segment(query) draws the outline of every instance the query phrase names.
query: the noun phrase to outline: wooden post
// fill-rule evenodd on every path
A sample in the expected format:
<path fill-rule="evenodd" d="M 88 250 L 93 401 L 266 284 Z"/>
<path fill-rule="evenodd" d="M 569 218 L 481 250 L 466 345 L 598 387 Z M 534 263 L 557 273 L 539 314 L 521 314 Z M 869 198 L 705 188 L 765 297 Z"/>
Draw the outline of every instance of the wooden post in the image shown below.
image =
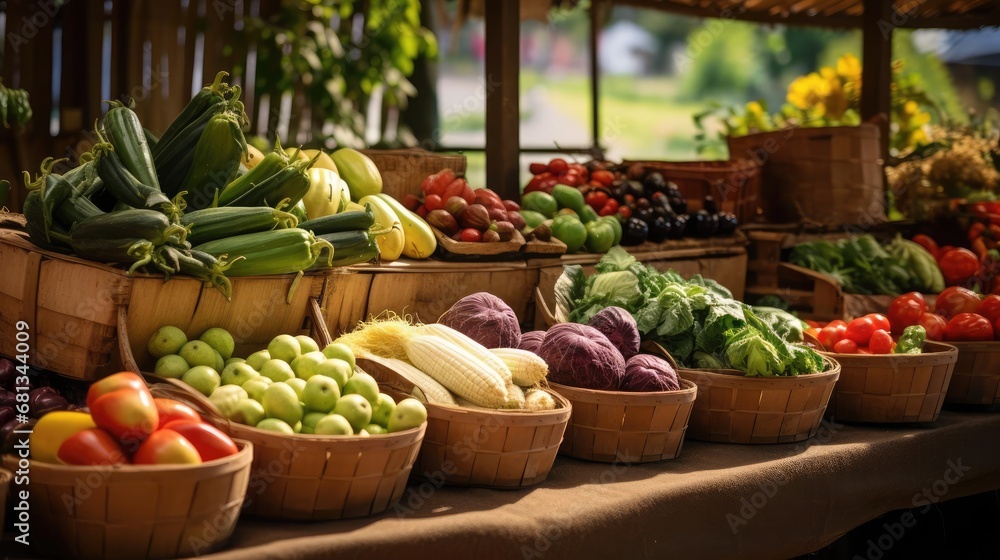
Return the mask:
<path fill-rule="evenodd" d="M 520 149 L 519 128 L 519 2 L 508 0 L 485 0 L 485 14 L 486 42 L 484 87 L 486 95 L 486 164 L 487 186 L 506 199 L 518 199 L 519 189 L 519 153 Z"/>
<path fill-rule="evenodd" d="M 887 161 L 889 153 L 890 130 L 891 90 L 890 86 L 892 78 L 891 61 L 892 49 L 893 13 L 892 0 L 864 0 L 863 33 L 862 86 L 860 106 L 862 119 L 867 121 L 881 114 L 886 117 L 878 121 L 881 133 L 882 158 Z"/>

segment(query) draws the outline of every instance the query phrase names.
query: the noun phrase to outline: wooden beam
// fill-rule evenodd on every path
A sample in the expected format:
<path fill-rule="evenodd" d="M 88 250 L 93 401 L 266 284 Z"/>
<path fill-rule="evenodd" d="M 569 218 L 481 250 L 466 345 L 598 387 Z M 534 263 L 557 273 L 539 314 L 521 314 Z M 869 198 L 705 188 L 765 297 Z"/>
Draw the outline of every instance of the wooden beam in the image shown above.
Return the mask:
<path fill-rule="evenodd" d="M 791 13 L 786 16 L 773 14 L 768 11 L 728 9 L 717 6 L 705 6 L 684 4 L 677 0 L 615 0 L 615 5 L 625 5 L 642 8 L 653 9 L 694 17 L 707 17 L 764 23 L 778 23 L 794 25 L 835 28 L 856 28 L 860 26 L 861 22 L 860 18 L 836 14 L 821 16 L 812 16 L 805 13 Z"/>
<path fill-rule="evenodd" d="M 484 17 L 486 36 L 485 44 L 486 140 L 486 170 L 487 186 L 506 199 L 517 199 L 519 194 L 519 36 L 520 21 L 519 14 L 519 3 L 507 0 L 486 0 Z"/>
<path fill-rule="evenodd" d="M 882 156 L 884 160 L 888 158 L 889 134 L 889 119 L 891 112 L 891 62 L 893 25 L 892 20 L 893 12 L 891 0 L 864 0 L 863 33 L 862 86 L 860 106 L 862 120 L 878 119 L 881 131 Z"/>
<path fill-rule="evenodd" d="M 589 46 L 590 58 L 589 63 L 591 99 L 591 121 L 592 143 L 595 151 L 601 148 L 600 114 L 600 78 L 598 52 L 599 47 L 598 42 L 604 14 L 609 6 L 605 5 L 599 0 L 592 0 L 589 10 Z"/>

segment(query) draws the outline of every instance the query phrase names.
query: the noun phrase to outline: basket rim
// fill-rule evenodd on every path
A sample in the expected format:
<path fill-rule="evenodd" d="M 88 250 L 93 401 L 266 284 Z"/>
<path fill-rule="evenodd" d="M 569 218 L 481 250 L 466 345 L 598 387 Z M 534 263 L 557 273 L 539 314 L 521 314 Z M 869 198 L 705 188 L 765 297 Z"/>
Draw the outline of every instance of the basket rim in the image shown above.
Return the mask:
<path fill-rule="evenodd" d="M 681 388 L 673 391 L 659 391 L 643 392 L 600 390 L 574 387 L 551 382 L 550 386 L 553 390 L 568 389 L 567 393 L 572 393 L 574 397 L 579 396 L 580 401 L 591 402 L 588 398 L 605 396 L 626 399 L 634 396 L 638 402 L 628 404 L 648 406 L 648 404 L 641 402 L 648 397 L 667 398 L 674 397 L 677 402 L 686 402 L 695 400 L 698 387 L 694 382 L 678 377 Z M 567 399 L 571 399 L 569 395 L 564 395 Z"/>
<path fill-rule="evenodd" d="M 424 403 L 430 418 L 432 410 L 447 413 L 455 417 L 472 417 L 478 415 L 488 417 L 497 417 L 509 420 L 537 419 L 541 420 L 552 419 L 551 423 L 556 424 L 569 418 L 572 410 L 572 405 L 571 401 L 550 387 L 542 389 L 549 393 L 556 401 L 564 406 L 555 409 L 538 411 L 521 409 L 499 409 L 495 410 L 466 408 L 459 405 L 455 405 L 435 403 Z M 468 418 L 462 418 L 461 421 L 469 421 Z M 548 422 L 541 422 L 542 426 Z M 448 418 L 452 421 L 457 418 Z"/>
<path fill-rule="evenodd" d="M 107 476 L 122 475 L 130 475 L 171 474 L 171 473 L 199 475 L 206 471 L 233 466 L 242 467 L 242 463 L 250 464 L 253 456 L 254 447 L 252 442 L 239 438 L 232 438 L 240 450 L 236 454 L 193 465 L 186 464 L 142 465 L 70 465 L 50 463 L 29 458 L 31 470 L 46 473 L 82 474 L 94 472 L 104 472 Z M 18 459 L 12 454 L 4 454 L 4 458 L 10 460 Z M 6 470 L 0 467 L 0 471 Z"/>
<path fill-rule="evenodd" d="M 817 350 L 821 355 L 834 359 L 843 366 L 845 362 L 854 367 L 863 367 L 865 362 L 886 361 L 893 365 L 904 366 L 911 361 L 930 361 L 934 363 L 923 365 L 931 365 L 952 363 L 958 360 L 959 349 L 950 343 L 929 340 L 924 343 L 924 349 L 928 347 L 935 348 L 931 351 L 923 350 L 921 354 L 850 354 L 836 353 Z M 999 345 L 996 350 L 1000 350 Z"/>
<path fill-rule="evenodd" d="M 973 352 L 987 352 L 996 351 L 1000 352 L 1000 340 L 995 340 L 991 341 L 953 341 L 939 342 L 942 344 L 946 344 L 954 347 L 960 351 Z"/>
<path fill-rule="evenodd" d="M 427 425 L 426 419 L 420 426 L 402 431 L 382 434 L 370 434 L 366 436 L 353 435 L 349 436 L 344 435 L 306 434 L 297 433 L 291 435 L 268 430 L 264 430 L 251 426 L 229 421 L 227 426 L 235 427 L 237 431 L 247 431 L 249 435 L 260 437 L 265 440 L 272 440 L 302 442 L 326 444 L 335 443 L 353 443 L 358 444 L 374 442 L 382 443 L 396 440 L 403 441 L 408 441 L 419 435 Z"/>

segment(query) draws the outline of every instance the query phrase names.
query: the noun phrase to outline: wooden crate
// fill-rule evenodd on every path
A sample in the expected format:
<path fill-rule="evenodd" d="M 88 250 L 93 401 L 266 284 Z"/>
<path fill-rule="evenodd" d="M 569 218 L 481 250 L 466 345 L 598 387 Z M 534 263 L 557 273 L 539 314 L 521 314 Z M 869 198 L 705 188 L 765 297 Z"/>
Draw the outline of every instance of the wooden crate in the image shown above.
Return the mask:
<path fill-rule="evenodd" d="M 417 148 L 391 150 L 371 149 L 361 150 L 366 155 L 372 159 L 381 174 L 383 182 L 383 192 L 401 201 L 406 194 L 420 195 L 420 184 L 428 176 L 448 168 L 452 169 L 459 176 L 464 176 L 466 168 L 466 156 L 459 154 L 440 154 Z"/>
<path fill-rule="evenodd" d="M 778 288 L 778 265 L 782 259 L 785 250 L 790 248 L 797 244 L 819 240 L 826 240 L 833 241 L 852 235 L 841 228 L 836 231 L 805 231 L 797 226 L 793 228 L 769 226 L 762 228 L 752 227 L 744 228 L 743 232 L 748 240 L 748 254 L 747 287 Z"/>
<path fill-rule="evenodd" d="M 539 270 L 528 266 L 522 261 L 499 263 L 453 263 L 430 260 L 417 261 L 401 260 L 380 267 L 366 266 L 352 267 L 353 274 L 329 275 L 322 299 L 323 312 L 333 336 L 353 329 L 359 321 L 386 311 L 402 314 L 409 314 L 424 322 L 433 322 L 457 300 L 472 293 L 486 291 L 498 296 L 510 305 L 523 325 L 533 322 L 532 291 L 538 282 Z"/>

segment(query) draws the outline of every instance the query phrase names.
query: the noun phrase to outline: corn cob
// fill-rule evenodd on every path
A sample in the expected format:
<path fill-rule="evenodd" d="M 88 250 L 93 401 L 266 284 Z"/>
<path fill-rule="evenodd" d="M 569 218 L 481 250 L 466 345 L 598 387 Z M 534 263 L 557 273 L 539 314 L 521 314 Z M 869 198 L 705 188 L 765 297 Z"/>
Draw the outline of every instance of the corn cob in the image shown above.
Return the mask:
<path fill-rule="evenodd" d="M 533 389 L 526 392 L 525 399 L 525 404 L 524 408 L 528 410 L 553 410 L 557 408 L 555 400 L 547 391 L 540 389 Z"/>
<path fill-rule="evenodd" d="M 233 261 L 227 275 L 231 277 L 294 273 L 306 270 L 315 264 L 326 250 L 328 255 L 325 261 L 328 265 L 332 261 L 333 247 L 329 242 L 317 238 L 307 231 L 296 228 L 283 229 L 247 234 L 215 240 L 198 245 L 194 249 L 218 257 L 226 254 Z M 244 258 L 237 261 L 238 256 Z"/>
<path fill-rule="evenodd" d="M 454 405 L 456 401 L 452 394 L 442 385 L 435 379 L 416 367 L 412 364 L 403 360 L 388 358 L 382 358 L 382 360 L 388 363 L 392 369 L 405 379 L 414 384 L 415 388 L 420 390 L 426 402 L 437 404 L 447 404 Z"/>
<path fill-rule="evenodd" d="M 185 199 L 190 207 L 197 210 L 209 207 L 219 194 L 234 178 L 241 160 L 247 152 L 246 141 L 236 116 L 230 112 L 223 112 L 213 116 L 206 126 L 195 147 L 191 166 L 181 185 L 189 192 Z"/>
<path fill-rule="evenodd" d="M 503 408 L 508 409 L 523 409 L 525 406 L 525 395 L 523 390 L 517 385 L 508 381 L 505 387 L 508 393 L 508 397 Z"/>
<path fill-rule="evenodd" d="M 469 353 L 452 342 L 435 336 L 417 335 L 404 342 L 409 361 L 439 382 L 454 393 L 480 406 L 499 408 L 505 405 L 508 396 L 504 380 L 494 371 Z"/>
<path fill-rule="evenodd" d="M 547 377 L 548 367 L 545 361 L 535 354 L 526 350 L 507 348 L 498 348 L 488 350 L 494 355 L 501 359 L 510 371 L 514 383 L 521 386 L 531 386 L 539 383 Z"/>
<path fill-rule="evenodd" d="M 492 353 L 486 348 L 462 333 L 445 325 L 438 323 L 433 323 L 418 327 L 417 334 L 435 336 L 451 342 L 467 352 L 486 365 L 498 375 L 505 383 L 510 382 L 512 378 L 510 370 L 502 359 Z"/>

